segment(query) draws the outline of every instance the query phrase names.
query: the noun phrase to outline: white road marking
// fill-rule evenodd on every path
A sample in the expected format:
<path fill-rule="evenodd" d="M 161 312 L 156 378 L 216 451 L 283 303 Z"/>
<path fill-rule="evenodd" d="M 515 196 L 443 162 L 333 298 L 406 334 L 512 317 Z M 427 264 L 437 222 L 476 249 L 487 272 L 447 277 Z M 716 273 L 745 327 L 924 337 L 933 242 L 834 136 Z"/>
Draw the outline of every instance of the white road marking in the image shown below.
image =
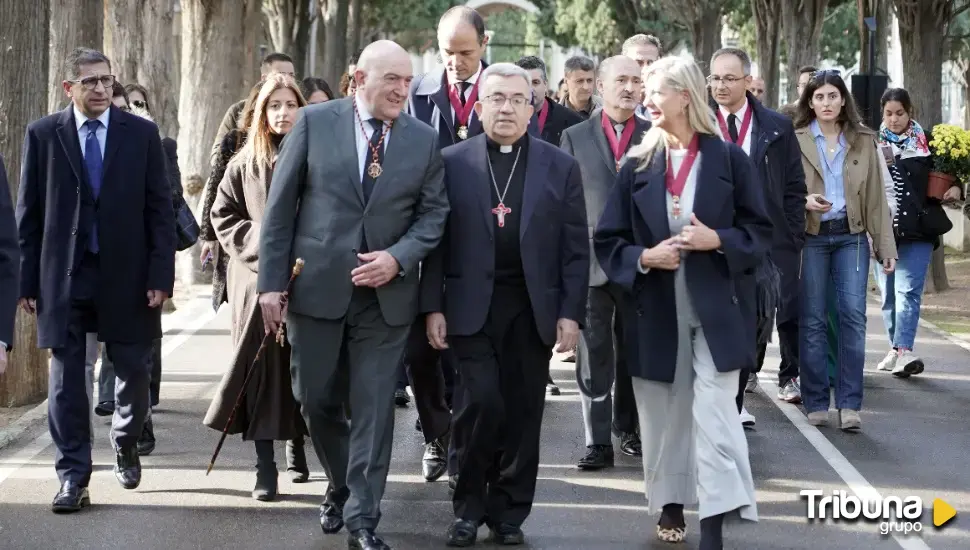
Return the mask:
<path fill-rule="evenodd" d="M 778 400 L 775 395 L 777 391 L 776 376 L 765 372 L 765 376 L 759 375 L 759 383 L 764 393 L 764 397 L 773 403 L 789 420 L 847 485 L 849 489 L 861 499 L 883 500 L 882 496 L 835 446 L 820 432 L 818 428 L 809 424 L 806 417 L 797 406 Z M 929 546 L 919 537 L 905 537 L 893 533 L 892 538 L 905 550 L 930 550 Z"/>
<path fill-rule="evenodd" d="M 176 329 L 178 325 L 188 321 L 189 324 L 177 334 L 171 337 L 164 337 L 161 352 L 163 358 L 172 353 L 198 331 L 215 318 L 216 314 L 211 307 L 194 307 L 185 310 L 180 316 L 178 312 L 172 314 L 171 318 L 163 319 L 163 325 L 166 331 Z M 50 435 L 47 431 L 36 438 L 12 456 L 0 461 L 0 485 L 17 471 L 31 462 L 53 442 Z M 37 407 L 46 409 L 47 405 L 46 400 Z"/>

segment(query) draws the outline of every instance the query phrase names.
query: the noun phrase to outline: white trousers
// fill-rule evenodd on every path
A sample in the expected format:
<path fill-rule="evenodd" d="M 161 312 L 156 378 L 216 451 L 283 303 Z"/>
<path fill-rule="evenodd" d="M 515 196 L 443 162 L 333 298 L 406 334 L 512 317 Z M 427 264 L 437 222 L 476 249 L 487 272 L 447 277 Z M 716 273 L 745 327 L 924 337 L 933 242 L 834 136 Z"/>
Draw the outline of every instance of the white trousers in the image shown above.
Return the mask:
<path fill-rule="evenodd" d="M 632 377 L 640 424 L 646 497 L 651 515 L 658 513 L 665 504 L 676 503 L 691 506 L 697 503 L 701 519 L 737 510 L 743 520 L 758 520 L 754 485 L 749 463 L 747 442 L 735 403 L 739 371 L 722 373 L 717 371 L 702 328 L 689 328 L 686 323 L 679 323 L 678 354 L 675 378 L 672 384 L 656 382 Z"/>

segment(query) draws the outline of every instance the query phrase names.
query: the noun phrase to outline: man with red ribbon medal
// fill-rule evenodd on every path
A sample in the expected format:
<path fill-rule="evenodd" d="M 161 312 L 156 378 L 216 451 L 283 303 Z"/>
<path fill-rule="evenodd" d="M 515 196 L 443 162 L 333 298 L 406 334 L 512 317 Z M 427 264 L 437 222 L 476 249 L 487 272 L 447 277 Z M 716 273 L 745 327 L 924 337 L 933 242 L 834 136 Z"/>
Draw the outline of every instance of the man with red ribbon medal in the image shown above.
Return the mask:
<path fill-rule="evenodd" d="M 596 470 L 614 466 L 613 431 L 618 432 L 621 452 L 630 456 L 640 456 L 641 450 L 637 413 L 631 382 L 626 366 L 626 352 L 622 311 L 631 300 L 619 285 L 609 282 L 598 261 L 591 257 L 587 308 L 588 322 L 580 340 L 576 366 L 583 410 L 586 450 L 577 467 L 587 470 Z M 581 168 L 587 215 L 591 228 L 596 227 L 614 183 L 618 169 L 632 146 L 638 144 L 650 126 L 650 122 L 634 116 L 642 91 L 641 69 L 636 61 L 626 56 L 617 56 L 604 60 L 600 65 L 596 82 L 604 106 L 589 119 L 566 130 L 563 134 L 561 148 L 576 158 Z M 615 393 L 610 394 L 615 379 Z"/>
<path fill-rule="evenodd" d="M 765 204 L 773 224 L 772 244 L 766 257 L 753 276 L 757 299 L 752 304 L 744 304 L 753 325 L 753 337 L 758 347 L 757 363 L 742 372 L 737 398 L 742 422 L 747 426 L 753 426 L 756 419 L 743 408 L 744 391 L 753 392 L 758 384 L 756 372 L 761 368 L 773 325 L 777 325 L 781 358 L 778 398 L 791 403 L 800 403 L 798 343 L 798 321 L 797 302 L 799 257 L 804 239 L 805 217 L 804 198 L 807 194 L 800 152 L 791 122 L 788 118 L 763 106 L 747 89 L 752 80 L 750 59 L 745 51 L 734 48 L 726 48 L 716 52 L 712 57 L 709 81 L 715 113 L 723 138 L 740 146 L 758 169 L 760 184 L 765 193 Z"/>
<path fill-rule="evenodd" d="M 421 304 L 426 317 L 427 338 L 437 350 L 451 350 L 458 366 L 452 438 L 458 451 L 458 472 L 453 499 L 455 519 L 447 532 L 449 546 L 470 546 L 475 542 L 480 524 L 489 526 L 491 540 L 500 544 L 523 544 L 522 525 L 531 512 L 539 466 L 540 433 L 552 350 L 569 351 L 575 347 L 584 318 L 589 265 L 588 231 L 580 171 L 575 159 L 526 132 L 533 113 L 530 78 L 526 70 L 507 62 L 490 65 L 481 75 L 481 96 L 475 107 L 486 133 L 444 150 L 445 182 L 451 208 L 444 240 L 422 265 Z"/>
<path fill-rule="evenodd" d="M 562 133 L 565 129 L 582 122 L 583 118 L 570 109 L 559 104 L 548 97 L 547 67 L 540 57 L 532 56 L 526 56 L 519 59 L 515 64 L 527 71 L 531 77 L 533 96 L 533 106 L 537 113 L 534 118 L 536 135 L 545 141 L 559 147 Z"/>
<path fill-rule="evenodd" d="M 465 6 L 456 6 L 445 12 L 438 23 L 437 36 L 439 51 L 444 67 L 417 77 L 412 81 L 409 94 L 408 113 L 437 130 L 439 148 L 443 149 L 480 134 L 483 127 L 473 109 L 479 94 L 478 87 L 481 72 L 486 66 L 482 60 L 488 39 L 485 33 L 484 19 L 474 10 Z M 416 427 L 422 431 L 425 439 L 421 473 L 426 481 L 435 481 L 448 472 L 450 486 L 454 486 L 457 453 L 449 436 L 453 403 L 452 393 L 456 369 L 450 353 L 442 353 L 432 348 L 426 336 L 424 316 L 420 315 L 413 324 L 409 336 L 405 361 L 419 421 Z"/>

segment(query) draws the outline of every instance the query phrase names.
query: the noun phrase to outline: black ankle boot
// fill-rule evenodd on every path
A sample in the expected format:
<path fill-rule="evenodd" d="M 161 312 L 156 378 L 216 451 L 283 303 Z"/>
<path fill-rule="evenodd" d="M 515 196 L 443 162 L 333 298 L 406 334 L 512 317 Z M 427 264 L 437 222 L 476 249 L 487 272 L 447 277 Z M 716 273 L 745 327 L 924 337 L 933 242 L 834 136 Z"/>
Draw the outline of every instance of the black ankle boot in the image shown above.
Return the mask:
<path fill-rule="evenodd" d="M 725 513 L 720 515 L 712 516 L 701 520 L 701 532 L 699 550 L 723 550 L 723 545 L 722 530 Z"/>
<path fill-rule="evenodd" d="M 297 483 L 304 483 L 308 481 L 309 476 L 309 472 L 306 460 L 304 439 L 302 436 L 286 442 L 286 449 L 287 471 L 292 482 Z"/>
<path fill-rule="evenodd" d="M 255 443 L 257 458 L 257 466 L 256 483 L 252 493 L 253 498 L 260 501 L 271 501 L 276 498 L 278 486 L 278 474 L 276 465 L 274 461 L 273 440 L 258 440 L 253 443 Z"/>

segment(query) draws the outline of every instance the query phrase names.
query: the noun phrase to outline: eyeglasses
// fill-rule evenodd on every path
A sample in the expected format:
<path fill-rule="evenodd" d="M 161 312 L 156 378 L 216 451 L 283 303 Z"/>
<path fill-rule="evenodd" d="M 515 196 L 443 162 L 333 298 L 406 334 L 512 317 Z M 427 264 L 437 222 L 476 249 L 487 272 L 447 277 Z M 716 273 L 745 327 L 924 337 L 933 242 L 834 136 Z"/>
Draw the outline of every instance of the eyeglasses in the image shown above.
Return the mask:
<path fill-rule="evenodd" d="M 85 89 L 90 90 L 96 89 L 99 81 L 107 91 L 109 89 L 115 84 L 115 75 L 103 75 L 101 76 L 93 76 L 75 80 L 71 80 L 68 82 L 76 83 L 80 83 Z"/>
<path fill-rule="evenodd" d="M 142 100 L 135 100 L 131 102 L 133 106 L 134 106 L 141 109 L 147 109 L 147 102 Z"/>
<path fill-rule="evenodd" d="M 731 75 L 723 76 L 713 75 L 709 75 L 706 79 L 709 86 L 713 87 L 720 84 L 723 84 L 727 86 L 731 86 L 736 83 L 740 81 L 744 80 L 744 77 L 738 77 Z"/>
<path fill-rule="evenodd" d="M 496 109 L 503 107 L 507 102 L 511 102 L 514 108 L 522 108 L 530 103 L 530 98 L 522 96 L 515 96 L 508 98 L 502 95 L 491 95 L 483 98 L 483 102 Z"/>

